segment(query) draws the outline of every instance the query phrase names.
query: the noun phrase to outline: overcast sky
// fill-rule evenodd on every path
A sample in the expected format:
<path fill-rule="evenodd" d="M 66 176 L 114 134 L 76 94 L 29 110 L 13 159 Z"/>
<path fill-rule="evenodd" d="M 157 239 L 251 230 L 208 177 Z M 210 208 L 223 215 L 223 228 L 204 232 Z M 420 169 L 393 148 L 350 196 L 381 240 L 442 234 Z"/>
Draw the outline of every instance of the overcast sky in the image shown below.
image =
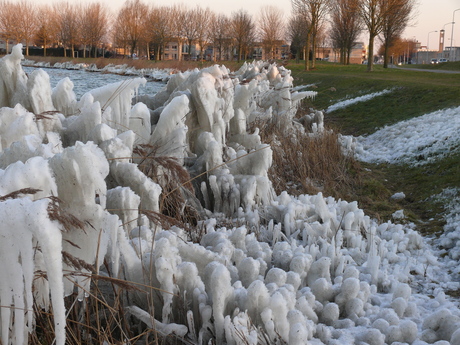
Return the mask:
<path fill-rule="evenodd" d="M 444 28 L 446 30 L 445 41 L 446 46 L 450 46 L 451 42 L 451 38 L 453 11 L 460 8 L 460 0 L 418 0 L 420 4 L 418 8 L 418 15 L 414 26 L 407 28 L 404 34 L 404 38 L 417 39 L 422 45 L 426 45 L 429 37 L 430 49 L 436 49 L 440 30 Z M 200 5 L 202 7 L 208 7 L 215 12 L 220 13 L 229 14 L 243 8 L 255 16 L 259 14 L 261 6 L 272 5 L 281 9 L 286 17 L 290 16 L 291 12 L 291 0 L 192 0 L 182 1 L 178 0 L 160 1 L 144 0 L 144 3 L 160 5 L 163 4 L 184 3 L 190 6 Z M 455 13 L 454 37 L 453 46 L 460 46 L 460 10 Z M 107 3 L 111 9 L 115 11 L 121 7 L 125 1 L 123 0 L 92 0 Z M 91 0 L 75 0 L 73 2 L 91 2 Z M 49 0 L 32 0 L 38 2 L 45 3 L 49 2 Z M 62 0 L 50 0 L 53 2 L 58 2 Z M 439 31 L 436 33 L 428 33 L 432 31 Z"/>

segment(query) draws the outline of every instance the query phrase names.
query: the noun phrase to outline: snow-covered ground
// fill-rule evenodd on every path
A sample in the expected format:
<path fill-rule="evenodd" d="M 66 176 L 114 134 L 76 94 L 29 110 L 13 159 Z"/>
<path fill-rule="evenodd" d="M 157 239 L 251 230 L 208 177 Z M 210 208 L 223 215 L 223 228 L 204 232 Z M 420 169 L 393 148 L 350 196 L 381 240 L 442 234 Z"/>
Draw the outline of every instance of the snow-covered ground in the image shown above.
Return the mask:
<path fill-rule="evenodd" d="M 328 113 L 332 112 L 336 110 L 344 108 L 357 103 L 364 102 L 368 101 L 376 97 L 385 95 L 390 93 L 394 90 L 390 89 L 385 89 L 385 90 L 352 98 L 347 99 L 342 101 L 340 101 L 328 107 L 325 111 Z"/>
<path fill-rule="evenodd" d="M 386 163 L 399 163 L 424 164 L 435 161 L 459 149 L 460 141 L 460 107 L 447 109 L 437 111 L 415 118 L 397 123 L 391 126 L 387 126 L 366 137 L 357 138 L 358 146 L 357 154 L 359 159 L 367 162 Z"/>
<path fill-rule="evenodd" d="M 148 284 L 160 290 L 152 296 L 155 312 L 150 316 L 148 295 L 132 292 L 125 302 L 134 322 L 154 326 L 161 334 L 174 334 L 192 344 L 247 344 L 331 345 L 348 344 L 460 344 L 460 311 L 457 303 L 444 295 L 446 291 L 460 288 L 449 271 L 457 260 L 456 255 L 439 258 L 439 252 L 410 225 L 379 223 L 364 214 L 357 202 L 325 198 L 322 194 L 293 197 L 285 192 L 276 195 L 267 174 L 272 161 L 270 144 L 262 143 L 258 131 L 248 132 L 246 127 L 259 117 L 274 121 L 294 141 L 300 125 L 293 120 L 298 100 L 316 93 L 293 91 L 290 71 L 264 62 L 247 63 L 233 75 L 223 65 L 172 75 L 166 87 L 158 93 L 143 96 L 143 103 L 132 104 L 133 97 L 146 82 L 142 77 L 111 84 L 76 97 L 71 79 L 64 78 L 52 89 L 46 72 L 40 69 L 26 76 L 21 67 L 21 47 L 15 47 L 12 54 L 0 60 L 0 275 L 9 279 L 0 279 L 0 331 L 2 344 L 27 344 L 27 331 L 33 331 L 32 301 L 47 310 L 52 299 L 57 345 L 65 344 L 65 311 L 62 297 L 78 290 L 81 299 L 90 282 L 79 273 L 63 278 L 63 270 L 77 270 L 61 260 L 63 251 L 100 269 L 105 257 L 115 277 L 137 283 Z M 176 226 L 165 228 L 145 215 L 160 211 L 165 178 L 152 179 L 141 171 L 133 150 L 138 143 L 154 145 L 173 158 L 195 178 L 195 197 L 178 185 L 182 195 L 201 217 L 196 228 L 203 231 L 203 236 L 193 243 L 186 229 Z M 64 228 L 63 219 L 81 219 L 84 232 L 74 224 Z M 48 279 L 33 279 L 36 271 L 46 272 Z M 321 135 L 322 123 L 317 123 L 315 132 L 304 135 Z M 185 302 L 186 309 L 176 307 L 179 295 Z M 456 239 L 453 235 L 450 250 L 456 249 Z M 158 171 L 168 173 L 166 167 L 158 166 Z M 364 144 L 360 154 L 370 151 Z M 180 325 L 171 320 L 186 320 Z"/>

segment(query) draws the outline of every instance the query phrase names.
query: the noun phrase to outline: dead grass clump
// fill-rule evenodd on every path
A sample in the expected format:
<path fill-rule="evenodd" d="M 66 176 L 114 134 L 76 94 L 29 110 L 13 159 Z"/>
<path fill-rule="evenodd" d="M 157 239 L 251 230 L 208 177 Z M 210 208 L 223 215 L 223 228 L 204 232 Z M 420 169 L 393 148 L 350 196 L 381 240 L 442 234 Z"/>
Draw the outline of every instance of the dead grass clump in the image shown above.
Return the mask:
<path fill-rule="evenodd" d="M 338 140 L 338 134 L 327 130 L 320 134 L 307 133 L 293 126 L 291 131 L 286 136 L 286 131 L 279 128 L 274 122 L 254 122 L 253 127 L 259 127 L 262 141 L 270 144 L 273 151 L 273 164 L 269 171 L 269 176 L 278 194 L 286 190 L 290 195 L 311 194 L 316 194 L 320 192 L 327 196 L 332 196 L 336 198 L 345 198 L 353 193 L 354 189 L 359 183 L 359 163 L 351 156 L 343 152 Z"/>
<path fill-rule="evenodd" d="M 167 156 L 157 155 L 159 148 L 151 145 L 144 145 L 134 148 L 133 155 L 140 157 L 138 168 L 147 176 L 162 187 L 162 198 L 160 202 L 160 214 L 147 214 L 147 216 L 157 220 L 158 222 L 173 225 L 182 225 L 183 228 L 190 229 L 196 226 L 200 217 L 201 205 L 195 195 L 194 187 L 191 182 L 191 177 L 187 170 L 180 164 L 176 158 Z M 162 219 L 161 215 L 165 216 Z"/>
<path fill-rule="evenodd" d="M 125 317 L 123 301 L 123 296 L 126 292 L 126 289 L 117 287 L 113 282 L 104 281 L 100 283 L 92 274 L 87 274 L 88 278 L 93 280 L 91 290 L 86 292 L 88 297 L 83 300 L 79 300 L 76 293 L 66 297 L 65 301 L 67 313 L 66 322 L 66 344 L 72 345 L 93 344 L 116 344 L 131 343 L 127 340 L 134 338 L 134 333 L 130 330 L 129 321 Z M 30 335 L 29 344 L 35 345 L 42 344 L 53 344 L 54 340 L 53 317 L 52 313 L 43 310 L 37 306 L 35 306 L 36 323 L 35 332 Z"/>
<path fill-rule="evenodd" d="M 182 339 L 173 335 L 164 336 L 137 319 L 129 315 L 126 308 L 134 303 L 130 300 L 130 293 L 147 294 L 151 291 L 156 291 L 154 287 L 148 286 L 110 277 L 110 272 L 106 264 L 107 272 L 102 275 L 73 271 L 68 271 L 65 275 L 65 279 L 71 276 L 82 276 L 92 280 L 90 291 L 85 291 L 86 298 L 80 300 L 76 292 L 69 296 L 65 297 L 66 314 L 66 344 L 70 345 L 111 344 L 137 344 L 141 343 L 156 344 L 191 344 L 186 339 Z M 35 303 L 34 307 L 35 319 L 35 332 L 29 335 L 29 344 L 33 345 L 54 344 L 54 327 L 53 314 L 39 307 Z M 43 273 L 37 272 L 36 278 L 48 279 Z M 78 265 L 80 265 L 66 253 L 65 257 Z"/>

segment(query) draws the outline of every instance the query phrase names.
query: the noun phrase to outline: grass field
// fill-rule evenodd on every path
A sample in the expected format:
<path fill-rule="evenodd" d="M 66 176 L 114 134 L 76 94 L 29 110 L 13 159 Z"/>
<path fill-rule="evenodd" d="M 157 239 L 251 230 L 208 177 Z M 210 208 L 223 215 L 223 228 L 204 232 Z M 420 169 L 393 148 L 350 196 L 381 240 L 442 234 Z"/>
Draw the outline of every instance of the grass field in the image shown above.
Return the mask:
<path fill-rule="evenodd" d="M 308 100 L 309 106 L 319 109 L 325 109 L 330 105 L 341 100 L 392 88 L 392 93 L 325 114 L 325 124 L 344 134 L 356 136 L 370 134 L 382 127 L 441 109 L 460 106 L 460 74 L 433 73 L 395 68 L 384 69 L 377 64 L 373 73 L 366 72 L 366 66 L 356 65 L 344 66 L 330 63 L 320 62 L 314 71 L 305 72 L 302 64 L 288 64 L 287 68 L 291 69 L 297 85 L 315 84 L 318 95 L 314 100 Z M 430 197 L 442 192 L 445 187 L 460 187 L 460 154 L 456 153 L 435 163 L 417 167 L 401 165 L 382 164 L 378 165 L 361 163 L 361 184 L 351 193 L 368 214 L 378 217 L 383 221 L 391 219 L 391 214 L 398 209 L 404 209 L 409 221 L 414 221 L 422 232 L 436 233 L 442 230 L 443 220 L 442 216 L 443 204 Z M 421 67 L 435 69 L 460 70 L 460 62 L 435 65 L 408 65 L 417 68 Z M 391 201 L 389 196 L 401 191 L 406 194 L 406 198 L 399 202 Z"/>
<path fill-rule="evenodd" d="M 366 65 L 354 65 L 344 66 L 336 64 L 320 62 L 315 70 L 305 73 L 303 65 L 288 64 L 287 68 L 291 69 L 296 85 L 315 84 L 318 95 L 311 103 L 312 107 L 323 109 L 338 101 L 388 89 L 393 90 L 390 94 L 334 112 L 327 116 L 325 120 L 327 125 L 334 127 L 344 134 L 360 135 L 368 134 L 385 125 L 390 125 L 400 121 L 441 109 L 460 105 L 460 75 L 422 72 L 393 68 L 385 69 L 380 65 L 375 65 L 375 72 L 366 72 Z"/>

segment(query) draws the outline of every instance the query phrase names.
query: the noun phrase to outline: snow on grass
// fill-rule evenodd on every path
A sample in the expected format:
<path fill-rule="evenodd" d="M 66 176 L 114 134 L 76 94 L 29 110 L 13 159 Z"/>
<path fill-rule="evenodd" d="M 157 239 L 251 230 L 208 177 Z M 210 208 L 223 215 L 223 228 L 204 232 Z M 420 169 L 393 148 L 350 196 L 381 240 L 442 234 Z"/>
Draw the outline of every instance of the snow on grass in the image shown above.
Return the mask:
<path fill-rule="evenodd" d="M 360 102 L 365 102 L 374 98 L 380 96 L 387 94 L 393 91 L 392 89 L 385 89 L 385 90 L 378 92 L 361 96 L 355 98 L 344 100 L 330 106 L 326 109 L 326 112 L 329 113 L 336 110 L 341 109 Z"/>
<path fill-rule="evenodd" d="M 447 109 L 437 111 L 415 118 L 397 123 L 393 125 L 385 127 L 366 137 L 357 137 L 357 156 L 359 160 L 367 162 L 382 163 L 408 163 L 418 165 L 424 164 L 435 161 L 451 153 L 459 148 L 460 136 L 460 107 Z"/>
<path fill-rule="evenodd" d="M 446 221 L 443 233 L 438 241 L 440 246 L 446 250 L 450 258 L 455 260 L 456 265 L 454 266 L 458 266 L 458 261 L 460 258 L 460 248 L 458 244 L 460 240 L 460 188 L 449 188 L 444 190 L 439 194 L 433 197 L 436 199 L 444 203 L 445 213 L 444 217 Z M 456 267 L 455 273 L 460 274 L 460 268 Z"/>

